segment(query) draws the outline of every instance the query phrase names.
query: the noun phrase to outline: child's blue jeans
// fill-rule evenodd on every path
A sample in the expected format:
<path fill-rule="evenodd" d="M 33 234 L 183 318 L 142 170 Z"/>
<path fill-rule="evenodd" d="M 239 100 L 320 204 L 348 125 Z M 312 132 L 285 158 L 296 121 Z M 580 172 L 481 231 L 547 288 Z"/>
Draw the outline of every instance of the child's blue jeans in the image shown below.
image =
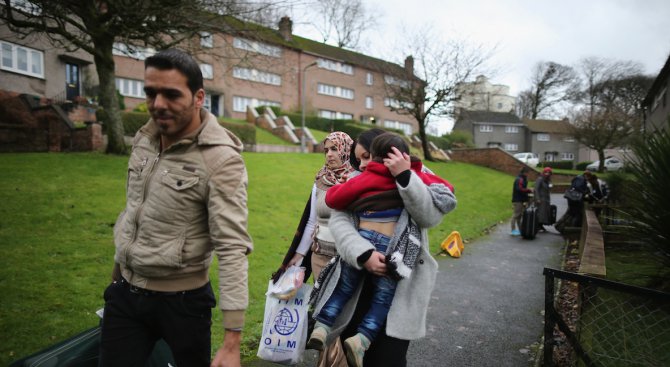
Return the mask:
<path fill-rule="evenodd" d="M 377 335 L 386 322 L 386 318 L 392 302 L 397 284 L 394 280 L 387 276 L 381 277 L 372 275 L 373 296 L 370 308 L 356 330 L 372 341 Z M 366 274 L 366 270 L 358 270 L 342 260 L 340 277 L 336 289 L 323 307 L 316 320 L 331 327 L 347 302 L 351 298 Z M 360 229 L 359 233 L 373 244 L 378 252 L 385 254 L 391 238 L 375 231 Z"/>

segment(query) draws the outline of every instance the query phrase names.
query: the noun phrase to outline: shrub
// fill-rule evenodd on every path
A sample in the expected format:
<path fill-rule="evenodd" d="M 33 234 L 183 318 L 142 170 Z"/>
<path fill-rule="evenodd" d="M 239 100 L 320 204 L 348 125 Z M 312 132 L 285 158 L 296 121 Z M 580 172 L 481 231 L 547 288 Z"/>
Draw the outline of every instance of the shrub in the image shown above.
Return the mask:
<path fill-rule="evenodd" d="M 149 121 L 150 117 L 149 113 L 135 112 L 122 112 L 121 114 L 124 130 L 124 135 L 129 136 L 134 136 L 141 127 Z"/>
<path fill-rule="evenodd" d="M 148 112 L 148 108 L 146 102 L 143 102 L 139 104 L 133 109 L 133 112 L 142 112 L 146 113 Z"/>
<path fill-rule="evenodd" d="M 259 106 L 255 107 L 255 111 L 256 110 L 258 114 L 263 114 L 266 107 L 268 107 L 273 111 L 276 116 L 281 116 L 279 115 L 283 114 L 280 108 L 281 107 L 273 106 Z"/>
<path fill-rule="evenodd" d="M 670 226 L 668 226 L 668 218 L 670 218 L 670 191 L 666 186 L 670 180 L 670 119 L 668 119 L 667 130 L 660 130 L 651 134 L 642 142 L 637 142 L 632 146 L 635 159 L 630 160 L 630 172 L 635 179 L 628 184 L 626 194 L 629 204 L 628 213 L 633 222 L 633 227 L 629 234 L 636 240 L 642 241 L 654 246 L 666 265 L 666 275 L 670 265 Z M 664 288 L 670 288 L 670 281 L 666 277 Z"/>
<path fill-rule="evenodd" d="M 248 124 L 244 124 L 227 122 L 219 121 L 221 125 L 235 134 L 244 144 L 251 145 L 256 144 L 256 129 L 254 125 Z"/>
<path fill-rule="evenodd" d="M 441 137 L 441 139 L 446 141 L 446 149 L 458 148 L 466 148 L 475 146 L 473 142 L 472 134 L 468 132 L 460 130 L 453 130 L 448 134 L 446 134 Z M 445 149 L 445 148 L 441 146 L 434 142 L 439 148 Z"/>
<path fill-rule="evenodd" d="M 573 169 L 573 162 L 569 161 L 550 162 L 546 161 L 544 162 L 539 162 L 537 167 L 550 167 L 553 169 Z"/>
<path fill-rule="evenodd" d="M 583 162 L 578 162 L 575 169 L 577 170 L 584 171 L 588 165 L 592 163 L 593 162 L 587 161 Z"/>

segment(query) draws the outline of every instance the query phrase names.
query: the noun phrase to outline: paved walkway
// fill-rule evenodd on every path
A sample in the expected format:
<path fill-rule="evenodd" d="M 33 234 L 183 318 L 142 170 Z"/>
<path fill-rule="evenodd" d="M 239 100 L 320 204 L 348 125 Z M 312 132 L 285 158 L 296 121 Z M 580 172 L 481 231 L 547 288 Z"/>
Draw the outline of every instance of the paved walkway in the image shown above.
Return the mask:
<path fill-rule="evenodd" d="M 474 367 L 497 366 L 528 366 L 532 363 L 543 332 L 544 282 L 542 271 L 545 266 L 560 268 L 564 244 L 563 237 L 551 228 L 549 232 L 541 232 L 533 241 L 509 236 L 510 228 L 508 221 L 495 227 L 490 234 L 466 245 L 463 256 L 457 259 L 446 257 L 438 258 L 440 269 L 428 316 L 426 337 L 411 343 L 408 355 L 408 367 L 457 366 Z M 552 194 L 552 202 L 557 205 L 559 219 L 568 207 L 560 194 Z M 302 366 L 314 366 L 315 352 L 307 351 Z M 249 366 L 275 366 L 270 363 L 258 362 Z"/>

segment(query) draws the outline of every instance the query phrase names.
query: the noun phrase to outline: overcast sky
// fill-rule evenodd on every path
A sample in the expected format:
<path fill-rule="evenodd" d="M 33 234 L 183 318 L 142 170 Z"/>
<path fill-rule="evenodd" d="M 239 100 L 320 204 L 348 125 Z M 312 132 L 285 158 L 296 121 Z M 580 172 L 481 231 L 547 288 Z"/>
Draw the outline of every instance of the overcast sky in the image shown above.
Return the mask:
<path fill-rule="evenodd" d="M 362 51 L 389 60 L 391 41 L 402 39 L 402 29 L 413 29 L 428 24 L 443 35 L 445 39 L 453 36 L 498 49 L 491 61 L 501 69 L 491 82 L 510 86 L 512 96 L 527 87 L 531 69 L 537 61 L 552 61 L 573 66 L 581 58 L 593 56 L 622 60 L 631 60 L 641 63 L 646 73 L 656 77 L 670 54 L 670 0 L 436 0 L 363 0 L 369 12 L 378 14 L 378 27 L 366 32 Z M 297 24 L 296 33 L 317 40 L 317 34 L 310 32 L 307 26 Z M 403 56 L 389 61 L 403 60 Z"/>

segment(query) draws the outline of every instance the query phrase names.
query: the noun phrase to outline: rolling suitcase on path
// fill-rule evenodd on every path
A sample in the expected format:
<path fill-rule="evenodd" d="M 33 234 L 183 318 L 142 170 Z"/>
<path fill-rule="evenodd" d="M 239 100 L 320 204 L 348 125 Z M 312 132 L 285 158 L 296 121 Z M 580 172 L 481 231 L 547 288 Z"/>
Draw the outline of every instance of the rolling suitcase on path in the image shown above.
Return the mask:
<path fill-rule="evenodd" d="M 521 236 L 525 239 L 534 239 L 536 234 L 539 229 L 537 218 L 537 213 L 535 205 L 531 204 L 525 208 L 523 214 L 521 222 L 521 229 L 520 227 Z"/>
<path fill-rule="evenodd" d="M 556 223 L 557 217 L 557 206 L 552 204 L 551 206 L 550 204 L 550 219 L 549 217 L 550 222 L 549 225 L 552 225 Z"/>

